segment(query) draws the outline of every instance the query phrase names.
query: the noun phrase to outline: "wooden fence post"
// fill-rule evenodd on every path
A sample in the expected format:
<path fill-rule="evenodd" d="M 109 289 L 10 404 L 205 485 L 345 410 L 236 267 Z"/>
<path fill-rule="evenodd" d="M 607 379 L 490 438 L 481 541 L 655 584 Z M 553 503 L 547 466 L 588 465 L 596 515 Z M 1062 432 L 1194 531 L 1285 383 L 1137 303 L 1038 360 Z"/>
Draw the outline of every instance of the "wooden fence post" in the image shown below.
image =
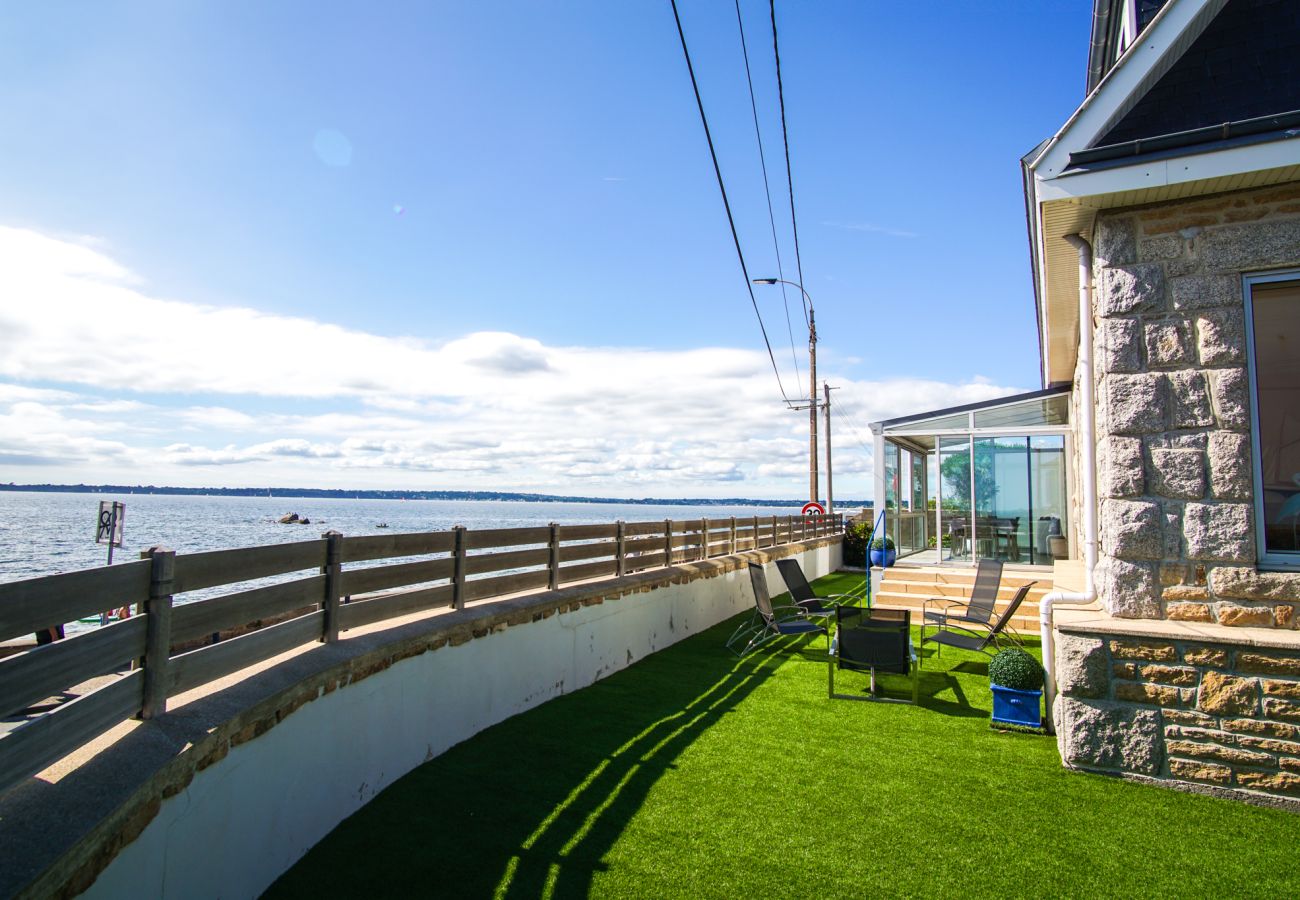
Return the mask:
<path fill-rule="evenodd" d="M 321 640 L 332 645 L 339 641 L 339 621 L 341 578 L 341 554 L 343 535 L 336 530 L 330 530 L 321 535 L 326 541 L 326 561 L 321 573 L 325 576 L 323 608 L 325 612 L 324 631 Z"/>
<path fill-rule="evenodd" d="M 752 540 L 751 549 L 758 549 L 759 545 L 759 517 L 755 515 L 752 519 Z"/>
<path fill-rule="evenodd" d="M 151 719 L 166 712 L 168 686 L 167 669 L 170 650 L 171 619 L 176 552 L 161 546 L 154 546 L 141 554 L 142 558 L 149 558 L 152 562 L 149 591 L 149 596 L 146 602 L 146 643 L 143 664 L 143 692 L 140 719 Z"/>
<path fill-rule="evenodd" d="M 728 548 L 728 555 L 734 555 L 737 551 L 736 520 L 735 516 L 731 516 L 729 523 Z"/>
<path fill-rule="evenodd" d="M 465 564 L 466 551 L 465 546 L 465 526 L 458 525 L 453 527 L 454 541 L 453 557 L 454 565 L 452 581 L 453 593 L 453 609 L 464 610 Z"/>
<path fill-rule="evenodd" d="M 701 540 L 699 560 L 705 560 L 709 558 L 710 551 L 708 522 L 707 518 L 703 518 L 700 524 Z"/>
<path fill-rule="evenodd" d="M 664 566 L 670 566 L 673 564 L 673 543 L 672 538 L 673 534 L 672 523 L 671 519 L 666 519 L 664 523 L 665 528 L 664 549 L 665 559 Z"/>
<path fill-rule="evenodd" d="M 772 522 L 772 542 L 771 546 L 777 545 L 778 541 L 778 517 L 774 514 L 771 518 Z"/>
<path fill-rule="evenodd" d="M 556 590 L 559 586 L 560 544 L 558 523 L 549 523 L 550 533 L 548 544 L 549 555 L 548 562 L 548 590 Z"/>
<path fill-rule="evenodd" d="M 623 577 L 626 573 L 626 523 L 622 520 L 616 521 L 616 576 Z"/>

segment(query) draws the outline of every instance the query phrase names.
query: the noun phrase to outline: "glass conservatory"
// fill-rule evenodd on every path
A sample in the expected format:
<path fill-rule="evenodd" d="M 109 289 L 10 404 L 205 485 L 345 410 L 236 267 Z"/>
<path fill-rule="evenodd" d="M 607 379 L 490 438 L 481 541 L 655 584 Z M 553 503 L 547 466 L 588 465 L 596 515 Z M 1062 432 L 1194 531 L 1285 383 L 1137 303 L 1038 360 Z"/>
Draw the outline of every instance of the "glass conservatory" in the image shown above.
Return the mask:
<path fill-rule="evenodd" d="M 1072 449 L 1069 422 L 1069 387 L 1045 390 L 872 423 L 875 446 L 875 510 L 885 510 L 883 528 L 894 541 L 899 557 L 913 563 L 967 565 L 987 556 L 1016 565 L 1048 565 L 1073 555 L 1071 530 L 1068 526 Z"/>

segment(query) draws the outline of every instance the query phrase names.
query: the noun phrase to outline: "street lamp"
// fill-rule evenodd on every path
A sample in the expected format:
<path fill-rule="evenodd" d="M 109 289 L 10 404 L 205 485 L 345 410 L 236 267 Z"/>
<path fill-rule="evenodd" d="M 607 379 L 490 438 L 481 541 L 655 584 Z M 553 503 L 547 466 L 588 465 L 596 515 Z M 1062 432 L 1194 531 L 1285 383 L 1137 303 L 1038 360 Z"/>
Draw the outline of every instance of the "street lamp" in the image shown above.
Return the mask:
<path fill-rule="evenodd" d="M 776 278 L 755 278 L 752 283 L 766 285 L 785 284 L 799 288 L 808 306 L 809 348 L 810 384 L 809 397 L 810 427 L 809 437 L 810 455 L 810 500 L 816 502 L 819 498 L 817 456 L 818 458 L 817 434 L 816 334 L 815 319 L 812 299 L 805 289 L 798 283 Z"/>

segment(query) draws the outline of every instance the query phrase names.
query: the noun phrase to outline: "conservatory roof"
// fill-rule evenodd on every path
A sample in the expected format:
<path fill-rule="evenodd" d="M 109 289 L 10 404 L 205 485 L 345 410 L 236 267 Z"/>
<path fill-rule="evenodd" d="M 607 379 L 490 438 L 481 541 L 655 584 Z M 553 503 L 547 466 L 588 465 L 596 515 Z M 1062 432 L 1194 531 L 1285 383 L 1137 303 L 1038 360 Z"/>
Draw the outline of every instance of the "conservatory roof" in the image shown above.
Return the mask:
<path fill-rule="evenodd" d="M 999 432 L 1066 431 L 1069 425 L 1069 385 L 1021 394 L 1001 397 L 986 401 L 947 408 L 870 423 L 871 430 L 878 435 L 930 435 L 942 433 Z"/>

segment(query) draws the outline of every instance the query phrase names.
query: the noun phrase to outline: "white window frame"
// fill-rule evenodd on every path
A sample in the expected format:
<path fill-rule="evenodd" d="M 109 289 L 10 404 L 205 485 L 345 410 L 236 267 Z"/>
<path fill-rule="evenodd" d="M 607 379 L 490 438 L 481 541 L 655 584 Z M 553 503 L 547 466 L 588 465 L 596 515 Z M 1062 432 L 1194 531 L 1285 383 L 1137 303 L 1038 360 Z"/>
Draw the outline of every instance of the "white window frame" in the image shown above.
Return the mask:
<path fill-rule="evenodd" d="M 1263 474 L 1261 450 L 1260 415 L 1258 399 L 1254 317 L 1252 292 L 1255 285 L 1284 282 L 1300 282 L 1300 269 L 1285 269 L 1246 274 L 1242 275 L 1242 290 L 1244 305 L 1244 320 L 1251 417 L 1250 427 L 1252 446 L 1252 473 L 1254 496 L 1256 558 L 1260 567 L 1275 570 L 1300 571 L 1300 551 L 1268 551 L 1266 546 Z"/>

